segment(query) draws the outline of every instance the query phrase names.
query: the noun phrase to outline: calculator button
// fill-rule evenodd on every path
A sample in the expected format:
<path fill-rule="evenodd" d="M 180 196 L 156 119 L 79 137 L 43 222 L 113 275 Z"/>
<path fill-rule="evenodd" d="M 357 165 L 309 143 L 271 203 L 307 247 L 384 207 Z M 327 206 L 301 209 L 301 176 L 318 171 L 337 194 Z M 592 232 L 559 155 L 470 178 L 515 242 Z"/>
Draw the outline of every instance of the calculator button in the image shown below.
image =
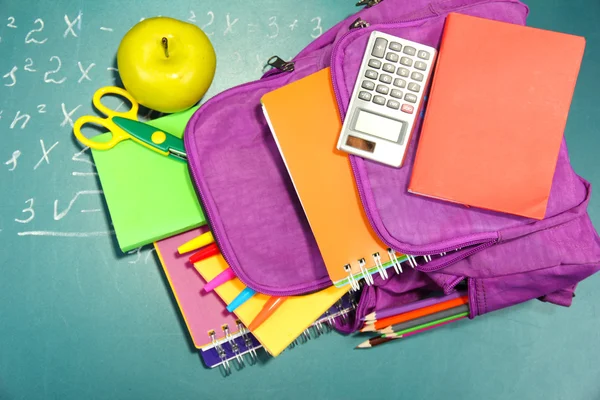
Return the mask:
<path fill-rule="evenodd" d="M 402 45 L 400 43 L 396 42 L 392 42 L 389 44 L 389 48 L 394 51 L 401 51 L 402 47 Z"/>
<path fill-rule="evenodd" d="M 385 103 L 385 98 L 377 95 L 373 97 L 373 103 L 380 105 L 384 105 Z"/>
<path fill-rule="evenodd" d="M 400 76 L 403 77 L 408 77 L 409 75 L 409 70 L 405 68 L 401 67 L 399 67 L 396 73 Z"/>
<path fill-rule="evenodd" d="M 372 50 L 371 55 L 378 58 L 383 58 L 385 54 L 385 49 L 386 51 L 388 41 L 385 39 L 381 38 L 377 38 L 375 42 L 374 46 Z"/>
<path fill-rule="evenodd" d="M 401 108 L 401 112 L 402 111 L 406 113 L 412 114 L 414 110 L 414 107 L 411 105 L 407 104 L 403 104 Z"/>
<path fill-rule="evenodd" d="M 366 101 L 370 101 L 372 96 L 371 95 L 370 93 L 363 91 L 361 91 L 358 96 L 359 99 Z"/>
<path fill-rule="evenodd" d="M 392 77 L 390 75 L 382 74 L 381 73 L 379 80 L 384 83 L 388 83 L 388 84 L 392 82 Z"/>
<path fill-rule="evenodd" d="M 405 46 L 403 50 L 403 54 L 404 53 L 408 55 L 413 56 L 416 54 L 416 49 L 413 47 L 409 46 Z"/>
<path fill-rule="evenodd" d="M 421 86 L 419 84 L 412 82 L 408 84 L 408 90 L 415 92 L 418 92 L 420 90 Z"/>
<path fill-rule="evenodd" d="M 400 108 L 400 103 L 398 101 L 389 99 L 391 100 L 388 100 L 387 105 L 389 108 L 396 109 L 396 110 Z"/>
<path fill-rule="evenodd" d="M 373 68 L 378 69 L 381 67 L 381 61 L 374 59 L 370 59 L 368 63 L 368 66 Z"/>
<path fill-rule="evenodd" d="M 424 76 L 423 74 L 415 71 L 411 74 L 411 78 L 416 81 L 421 82 L 423 80 Z"/>
<path fill-rule="evenodd" d="M 391 93 L 390 94 L 392 97 L 401 99 L 403 95 L 403 92 L 397 89 L 392 89 Z"/>
<path fill-rule="evenodd" d="M 428 60 L 430 56 L 429 52 L 423 50 L 419 50 L 421 51 L 418 51 L 417 56 L 418 57 L 425 60 Z"/>
<path fill-rule="evenodd" d="M 423 70 L 423 71 L 426 70 L 427 66 L 427 64 L 425 62 L 421 61 L 416 61 L 414 66 L 415 66 L 416 69 Z"/>
<path fill-rule="evenodd" d="M 375 71 L 371 70 L 367 70 L 365 74 L 365 77 L 372 79 L 377 79 L 378 75 L 379 74 Z"/>
<path fill-rule="evenodd" d="M 386 54 L 386 60 L 393 62 L 397 62 L 399 58 L 399 56 L 395 53 L 390 52 Z"/>
<path fill-rule="evenodd" d="M 385 63 L 383 66 L 383 70 L 386 72 L 390 73 L 394 73 L 396 69 L 394 65 L 389 63 Z"/>
<path fill-rule="evenodd" d="M 417 96 L 413 94 L 407 93 L 404 98 L 404 100 L 405 100 L 412 103 L 416 103 L 417 99 Z"/>
<path fill-rule="evenodd" d="M 405 80 L 400 78 L 395 78 L 393 84 L 397 87 L 402 88 L 406 87 L 406 82 Z"/>
<path fill-rule="evenodd" d="M 388 94 L 389 90 L 389 88 L 387 86 L 383 85 L 377 85 L 376 91 L 381 94 L 385 94 L 384 95 Z"/>
<path fill-rule="evenodd" d="M 366 80 L 362 82 L 361 87 L 368 90 L 373 90 L 375 87 L 375 83 L 374 83 L 371 81 Z"/>
<path fill-rule="evenodd" d="M 402 57 L 400 60 L 400 64 L 407 66 L 412 66 L 413 60 L 408 57 Z"/>

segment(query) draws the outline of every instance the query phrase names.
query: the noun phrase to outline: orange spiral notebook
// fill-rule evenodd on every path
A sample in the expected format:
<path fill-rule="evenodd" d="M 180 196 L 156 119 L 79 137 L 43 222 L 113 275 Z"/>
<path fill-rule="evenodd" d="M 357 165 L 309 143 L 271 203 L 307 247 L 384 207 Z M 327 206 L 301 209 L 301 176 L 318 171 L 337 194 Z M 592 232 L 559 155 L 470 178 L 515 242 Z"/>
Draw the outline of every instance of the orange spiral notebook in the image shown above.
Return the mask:
<path fill-rule="evenodd" d="M 393 264 L 387 247 L 372 230 L 363 209 L 355 184 L 348 154 L 335 149 L 342 125 L 331 82 L 330 69 L 327 68 L 264 95 L 261 100 L 264 112 L 283 158 L 316 240 L 331 280 L 337 286 L 348 284 L 355 285 L 362 278 L 368 283 L 372 282 L 372 274 L 382 271 Z M 393 254 L 400 262 L 405 260 L 404 256 Z"/>
<path fill-rule="evenodd" d="M 409 192 L 467 205 L 537 219 L 544 218 L 563 134 L 585 46 L 584 38 L 566 34 L 452 13 L 447 18 L 409 187 Z"/>

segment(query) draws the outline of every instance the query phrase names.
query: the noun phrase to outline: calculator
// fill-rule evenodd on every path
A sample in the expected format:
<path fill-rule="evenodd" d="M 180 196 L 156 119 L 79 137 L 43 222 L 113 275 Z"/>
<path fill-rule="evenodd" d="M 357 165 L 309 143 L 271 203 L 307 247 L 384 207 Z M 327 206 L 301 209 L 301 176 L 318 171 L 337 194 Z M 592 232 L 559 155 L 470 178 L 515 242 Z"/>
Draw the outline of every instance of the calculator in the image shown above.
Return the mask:
<path fill-rule="evenodd" d="M 429 80 L 436 56 L 436 52 L 434 48 L 374 30 L 370 36 L 337 145 L 340 150 L 395 167 L 401 167 L 423 101 L 425 88 Z"/>

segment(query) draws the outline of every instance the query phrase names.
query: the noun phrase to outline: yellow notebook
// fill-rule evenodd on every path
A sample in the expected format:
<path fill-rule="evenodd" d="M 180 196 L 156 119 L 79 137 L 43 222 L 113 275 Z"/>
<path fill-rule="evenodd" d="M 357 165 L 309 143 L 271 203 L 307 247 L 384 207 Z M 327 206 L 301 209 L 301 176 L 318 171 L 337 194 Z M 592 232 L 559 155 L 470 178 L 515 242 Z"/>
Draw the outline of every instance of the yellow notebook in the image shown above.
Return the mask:
<path fill-rule="evenodd" d="M 311 294 L 302 296 L 290 296 L 262 325 L 252 332 L 257 339 L 272 356 L 277 356 L 297 338 L 315 321 L 341 298 L 349 289 L 349 285 L 339 289 L 333 286 Z M 258 293 L 238 308 L 234 312 L 244 325 L 248 326 L 255 316 L 259 313 L 269 296 Z M 195 264 L 196 269 L 206 281 L 210 281 L 229 266 L 222 256 L 218 255 L 204 260 Z M 227 305 L 246 287 L 239 279 L 235 278 L 214 289 Z"/>

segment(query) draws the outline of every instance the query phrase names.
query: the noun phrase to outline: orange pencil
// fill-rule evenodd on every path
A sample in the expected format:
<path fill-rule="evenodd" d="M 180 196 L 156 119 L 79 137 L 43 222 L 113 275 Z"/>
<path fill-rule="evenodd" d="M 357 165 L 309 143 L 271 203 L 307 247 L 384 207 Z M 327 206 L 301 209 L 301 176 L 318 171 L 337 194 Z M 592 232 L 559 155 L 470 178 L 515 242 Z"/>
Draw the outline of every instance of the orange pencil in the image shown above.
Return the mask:
<path fill-rule="evenodd" d="M 249 331 L 253 331 L 257 328 L 273 314 L 277 309 L 288 297 L 282 297 L 272 296 L 266 302 L 261 310 L 248 326 Z"/>
<path fill-rule="evenodd" d="M 460 306 L 468 303 L 468 296 L 462 296 L 462 297 L 450 300 L 419 309 L 389 317 L 366 324 L 361 330 L 361 332 L 366 332 L 379 330 L 387 327 L 393 325 L 431 314 L 448 309 Z"/>

